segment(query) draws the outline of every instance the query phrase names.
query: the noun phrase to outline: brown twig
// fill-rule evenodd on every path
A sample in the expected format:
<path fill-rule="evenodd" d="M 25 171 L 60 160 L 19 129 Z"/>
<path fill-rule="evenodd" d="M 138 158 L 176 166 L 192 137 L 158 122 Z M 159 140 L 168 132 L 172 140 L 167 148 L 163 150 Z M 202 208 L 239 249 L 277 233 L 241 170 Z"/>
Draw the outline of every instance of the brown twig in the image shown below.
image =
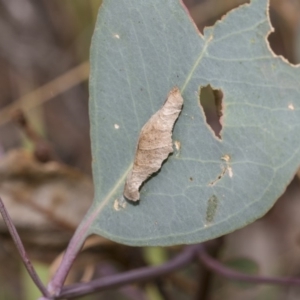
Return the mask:
<path fill-rule="evenodd" d="M 11 115 L 16 109 L 21 108 L 24 112 L 28 111 L 33 108 L 40 105 L 49 100 L 66 91 L 80 83 L 88 79 L 89 75 L 89 62 L 84 62 L 69 71 L 37 89 L 22 97 L 17 100 L 13 103 L 7 106 L 0 111 L 0 126 L 6 123 L 11 120 Z"/>
<path fill-rule="evenodd" d="M 7 211 L 1 198 L 0 199 L 0 212 L 5 223 L 11 235 L 15 245 L 29 274 L 33 281 L 39 289 L 44 297 L 49 297 L 50 295 L 46 288 L 43 284 L 35 270 L 31 262 L 28 257 L 28 256 L 16 229 Z"/>
<path fill-rule="evenodd" d="M 13 114 L 12 118 L 18 125 L 24 133 L 27 138 L 31 141 L 34 146 L 34 155 L 37 160 L 44 163 L 53 160 L 58 160 L 58 156 L 55 153 L 52 146 L 33 128 L 23 111 L 20 109 L 16 109 Z"/>
<path fill-rule="evenodd" d="M 64 218 L 57 215 L 51 209 L 43 207 L 43 206 L 38 203 L 35 202 L 29 198 L 23 198 L 15 197 L 15 201 L 23 205 L 25 205 L 31 208 L 38 213 L 42 214 L 43 215 L 50 221 L 57 226 L 62 229 L 70 232 L 74 232 L 76 229 L 76 224 L 73 224 Z"/>

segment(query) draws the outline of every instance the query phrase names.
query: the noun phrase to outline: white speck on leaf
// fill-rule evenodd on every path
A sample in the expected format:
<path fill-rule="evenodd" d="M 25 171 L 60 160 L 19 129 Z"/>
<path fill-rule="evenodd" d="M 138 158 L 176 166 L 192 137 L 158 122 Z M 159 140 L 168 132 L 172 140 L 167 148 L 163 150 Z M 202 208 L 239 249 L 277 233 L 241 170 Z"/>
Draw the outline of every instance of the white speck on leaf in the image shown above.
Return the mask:
<path fill-rule="evenodd" d="M 229 162 L 230 160 L 230 156 L 227 154 L 226 154 L 220 158 L 226 162 Z"/>
<path fill-rule="evenodd" d="M 115 199 L 114 204 L 113 206 L 116 211 L 120 211 L 121 209 L 125 209 L 126 207 L 126 202 L 124 198 L 122 197 L 119 199 Z"/>
<path fill-rule="evenodd" d="M 227 169 L 229 177 L 232 178 L 233 176 L 233 172 L 231 167 L 229 165 Z"/>
<path fill-rule="evenodd" d="M 181 143 L 180 142 L 176 140 L 174 143 L 175 147 L 176 150 L 179 151 L 181 147 Z"/>
<path fill-rule="evenodd" d="M 114 124 L 114 127 L 115 129 L 119 129 L 120 127 L 118 124 Z"/>
<path fill-rule="evenodd" d="M 213 186 L 221 179 L 222 179 L 225 174 L 228 173 L 228 175 L 231 179 L 233 176 L 233 171 L 231 165 L 230 167 L 230 162 L 231 158 L 230 155 L 226 154 L 221 157 L 221 158 L 225 163 L 226 164 L 221 165 L 221 172 L 216 179 L 210 182 L 209 185 L 209 186 Z"/>
<path fill-rule="evenodd" d="M 290 110 L 294 110 L 295 109 L 293 104 L 289 104 L 288 107 Z"/>
<path fill-rule="evenodd" d="M 120 36 L 118 34 L 114 34 L 114 38 L 119 39 L 120 39 Z"/>

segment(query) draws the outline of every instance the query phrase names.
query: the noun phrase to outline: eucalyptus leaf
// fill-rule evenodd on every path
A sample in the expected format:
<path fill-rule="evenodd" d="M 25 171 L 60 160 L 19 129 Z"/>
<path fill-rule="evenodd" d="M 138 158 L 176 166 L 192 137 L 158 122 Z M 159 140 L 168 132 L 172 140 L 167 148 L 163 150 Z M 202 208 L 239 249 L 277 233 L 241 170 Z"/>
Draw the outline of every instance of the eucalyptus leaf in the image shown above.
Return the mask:
<path fill-rule="evenodd" d="M 95 233 L 121 243 L 133 245 L 167 245 L 199 242 L 226 234 L 251 222 L 265 214 L 283 192 L 295 173 L 300 163 L 299 149 L 300 145 L 300 112 L 299 69 L 273 54 L 266 39 L 271 30 L 267 0 L 255 0 L 232 11 L 210 28 L 206 28 L 203 35 L 199 33 L 180 0 L 130 0 L 104 0 L 98 16 L 91 49 L 90 113 L 95 193 L 94 202 L 86 217 L 89 227 L 88 234 Z M 175 86 L 179 86 L 184 100 L 184 107 L 173 129 L 174 151 L 163 164 L 161 169 L 142 186 L 138 206 L 122 201 L 122 194 L 126 177 L 132 166 L 137 141 L 141 129 L 153 114 L 161 108 L 169 92 Z M 217 138 L 207 124 L 199 100 L 200 88 L 209 85 L 224 93 L 221 139 Z"/>

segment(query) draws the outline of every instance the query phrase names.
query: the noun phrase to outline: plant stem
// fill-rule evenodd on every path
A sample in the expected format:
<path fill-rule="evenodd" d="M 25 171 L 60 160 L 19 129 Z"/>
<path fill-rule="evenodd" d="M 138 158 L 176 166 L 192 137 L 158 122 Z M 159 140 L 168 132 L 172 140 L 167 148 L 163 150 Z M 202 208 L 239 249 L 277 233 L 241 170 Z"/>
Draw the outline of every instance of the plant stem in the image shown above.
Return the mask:
<path fill-rule="evenodd" d="M 194 260 L 200 245 L 193 245 L 191 246 L 187 246 L 182 253 L 181 253 L 173 259 L 160 266 L 152 267 L 146 267 L 135 270 L 129 271 L 124 273 L 97 279 L 92 281 L 88 283 L 74 284 L 63 288 L 60 294 L 57 298 L 58 299 L 79 297 L 88 294 L 98 291 L 101 291 L 106 289 L 118 287 L 126 284 L 140 282 L 159 277 L 174 271 L 183 267 L 190 263 Z"/>
<path fill-rule="evenodd" d="M 57 270 L 52 279 L 48 285 L 48 290 L 51 295 L 55 297 L 60 295 L 61 290 L 67 276 L 74 262 L 84 243 L 87 236 L 87 232 L 88 232 L 91 221 L 90 219 L 86 219 L 81 223 L 75 232 L 65 252 L 60 265 Z"/>
<path fill-rule="evenodd" d="M 22 259 L 24 265 L 33 281 L 39 289 L 44 297 L 49 297 L 50 295 L 46 288 L 43 284 L 35 270 L 30 260 L 29 259 L 23 244 L 17 231 L 15 226 L 14 225 L 12 220 L 9 215 L 1 198 L 0 199 L 0 212 L 5 223 L 11 236 Z"/>
<path fill-rule="evenodd" d="M 102 209 L 105 202 L 96 209 L 92 206 L 86 216 L 77 228 L 71 240 L 70 241 L 65 253 L 62 259 L 61 263 L 49 284 L 48 285 L 48 290 L 52 296 L 56 297 L 60 295 L 61 290 L 67 276 L 73 264 L 85 241 L 88 236 L 90 227 L 93 222 L 98 215 L 100 210 Z"/>
<path fill-rule="evenodd" d="M 221 263 L 212 257 L 207 253 L 204 245 L 200 244 L 198 249 L 198 257 L 202 264 L 204 265 L 213 272 L 219 275 L 233 280 L 242 281 L 250 283 L 261 284 L 280 285 L 284 285 L 288 286 L 293 285 L 300 285 L 300 278 L 283 278 L 269 277 L 253 275 L 248 275 L 234 270 L 225 266 Z"/>

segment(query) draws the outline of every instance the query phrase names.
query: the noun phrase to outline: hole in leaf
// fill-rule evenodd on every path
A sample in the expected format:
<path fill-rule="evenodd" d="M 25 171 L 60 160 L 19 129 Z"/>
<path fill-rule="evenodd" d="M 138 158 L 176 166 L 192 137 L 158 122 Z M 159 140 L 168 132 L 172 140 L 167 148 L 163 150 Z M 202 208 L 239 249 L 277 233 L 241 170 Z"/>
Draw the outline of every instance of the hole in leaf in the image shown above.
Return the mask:
<path fill-rule="evenodd" d="M 300 62 L 299 47 L 299 3 L 296 1 L 271 1 L 270 10 L 269 9 L 270 20 L 274 30 L 272 33 L 270 33 L 267 39 L 270 47 L 275 55 L 280 55 L 287 59 L 291 64 L 297 64 Z"/>
<path fill-rule="evenodd" d="M 187 8 L 192 18 L 198 29 L 202 34 L 205 27 L 209 26 L 213 26 L 217 21 L 222 19 L 227 13 L 233 9 L 237 8 L 237 7 L 246 3 L 250 3 L 250 0 L 233 0 L 229 1 L 209 0 L 183 0 L 183 2 Z"/>
<path fill-rule="evenodd" d="M 214 89 L 209 85 L 200 89 L 200 104 L 206 119 L 207 124 L 212 130 L 217 138 L 221 139 L 221 131 L 222 129 L 221 118 L 223 114 L 222 109 L 223 105 L 222 103 L 223 95 L 222 91 L 217 89 Z"/>
<path fill-rule="evenodd" d="M 267 37 L 270 47 L 275 55 L 280 55 L 287 59 L 292 64 L 300 64 L 300 45 L 299 38 L 300 40 L 299 17 L 299 1 L 283 1 L 271 1 L 269 9 L 269 14 L 271 23 L 274 29 L 274 31 Z M 252 2 L 249 0 L 233 0 L 229 1 L 209 0 L 182 0 L 188 10 L 190 15 L 201 34 L 203 34 L 204 28 L 210 26 L 214 26 L 217 21 L 223 19 L 227 13 L 240 6 Z"/>

